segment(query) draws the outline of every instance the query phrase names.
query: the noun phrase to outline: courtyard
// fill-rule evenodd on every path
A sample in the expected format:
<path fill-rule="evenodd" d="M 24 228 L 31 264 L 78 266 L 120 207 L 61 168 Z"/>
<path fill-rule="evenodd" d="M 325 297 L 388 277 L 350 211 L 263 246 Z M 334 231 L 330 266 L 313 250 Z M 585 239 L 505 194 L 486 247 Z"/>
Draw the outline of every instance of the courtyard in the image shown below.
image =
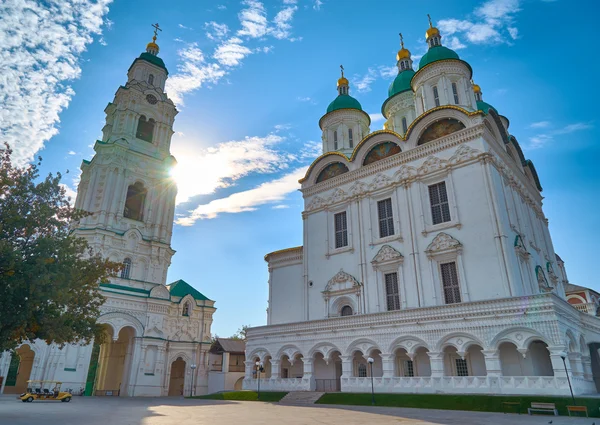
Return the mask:
<path fill-rule="evenodd" d="M 75 397 L 70 403 L 46 402 L 20 403 L 12 396 L 0 396 L 0 425 L 29 425 L 35 423 L 44 423 L 44 425 L 73 424 L 100 425 L 191 425 L 220 423 L 220 425 L 247 424 L 306 424 L 319 423 L 351 425 L 377 424 L 430 425 L 446 424 L 477 425 L 487 423 L 495 425 L 510 424 L 547 424 L 552 419 L 553 425 L 570 424 L 592 424 L 596 419 L 520 415 L 510 414 L 378 407 L 352 407 L 321 405 L 313 407 L 286 406 L 273 403 L 251 402 L 239 402 L 174 398 L 123 398 Z"/>

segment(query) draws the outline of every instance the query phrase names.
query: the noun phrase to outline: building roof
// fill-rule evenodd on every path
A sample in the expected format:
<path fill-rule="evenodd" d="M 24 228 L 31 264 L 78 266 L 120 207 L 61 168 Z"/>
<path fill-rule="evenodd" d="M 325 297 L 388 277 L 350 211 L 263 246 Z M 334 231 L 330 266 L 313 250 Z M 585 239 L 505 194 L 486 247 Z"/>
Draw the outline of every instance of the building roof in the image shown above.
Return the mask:
<path fill-rule="evenodd" d="M 327 108 L 327 113 L 337 110 L 342 109 L 356 109 L 362 111 L 362 107 L 360 103 L 354 98 L 349 95 L 345 94 L 341 94 L 336 97 L 329 105 Z"/>
<path fill-rule="evenodd" d="M 495 108 L 486 102 L 482 100 L 478 101 L 477 102 L 477 108 L 482 111 L 486 114 L 488 114 L 489 110 L 492 109 L 497 112 L 496 108 Z"/>
<path fill-rule="evenodd" d="M 420 59 L 419 64 L 419 69 L 420 69 L 429 64 L 436 61 L 450 59 L 459 59 L 458 54 L 452 50 L 444 46 L 440 45 L 429 48 L 428 52 Z"/>
<path fill-rule="evenodd" d="M 224 338 L 217 338 L 216 342 L 221 348 L 223 352 L 234 353 L 245 353 L 245 341 L 241 340 L 232 339 Z"/>
<path fill-rule="evenodd" d="M 565 293 L 588 291 L 589 291 L 593 293 L 598 294 L 598 292 L 590 288 L 585 287 L 569 283 L 564 284 Z"/>
<path fill-rule="evenodd" d="M 167 74 L 168 76 L 168 71 L 163 60 L 159 57 L 150 53 L 146 52 L 144 52 L 137 58 L 136 58 L 129 69 L 131 69 L 136 62 L 140 60 L 144 60 L 150 63 L 163 69 Z"/>
<path fill-rule="evenodd" d="M 415 71 L 411 69 L 401 71 L 390 85 L 388 91 L 388 97 L 392 97 L 396 94 L 406 91 L 411 90 L 411 80 L 415 73 Z"/>
<path fill-rule="evenodd" d="M 201 293 L 186 282 L 180 279 L 167 285 L 167 289 L 169 290 L 171 296 L 183 297 L 189 294 L 196 300 L 210 300 Z"/>

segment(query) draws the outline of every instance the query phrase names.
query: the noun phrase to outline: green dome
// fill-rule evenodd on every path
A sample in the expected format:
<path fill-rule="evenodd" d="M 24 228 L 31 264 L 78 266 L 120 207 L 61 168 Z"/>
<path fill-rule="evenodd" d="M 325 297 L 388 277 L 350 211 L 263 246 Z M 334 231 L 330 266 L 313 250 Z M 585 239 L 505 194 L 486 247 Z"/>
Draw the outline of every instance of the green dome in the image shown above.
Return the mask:
<path fill-rule="evenodd" d="M 129 69 L 139 60 L 144 60 L 148 62 L 165 70 L 165 71 L 168 75 L 168 71 L 163 60 L 159 57 L 155 55 L 151 54 L 147 52 L 143 52 L 138 58 L 136 58 Z"/>
<path fill-rule="evenodd" d="M 406 91 L 411 90 L 411 80 L 415 73 L 415 71 L 411 69 L 407 69 L 399 73 L 395 79 L 389 87 L 388 92 L 388 97 L 392 97 L 396 94 Z"/>
<path fill-rule="evenodd" d="M 490 109 L 494 110 L 497 114 L 497 110 L 494 107 L 482 100 L 478 101 L 477 102 L 477 108 L 482 111 L 486 114 L 488 114 L 489 109 Z"/>
<path fill-rule="evenodd" d="M 452 50 L 442 45 L 429 48 L 428 52 L 420 59 L 419 65 L 419 69 L 420 69 L 427 65 L 436 61 L 448 59 L 459 59 L 458 54 Z"/>
<path fill-rule="evenodd" d="M 338 97 L 331 102 L 327 108 L 327 113 L 337 110 L 342 109 L 356 109 L 362 111 L 362 108 L 359 102 L 354 98 L 348 95 L 338 95 Z"/>

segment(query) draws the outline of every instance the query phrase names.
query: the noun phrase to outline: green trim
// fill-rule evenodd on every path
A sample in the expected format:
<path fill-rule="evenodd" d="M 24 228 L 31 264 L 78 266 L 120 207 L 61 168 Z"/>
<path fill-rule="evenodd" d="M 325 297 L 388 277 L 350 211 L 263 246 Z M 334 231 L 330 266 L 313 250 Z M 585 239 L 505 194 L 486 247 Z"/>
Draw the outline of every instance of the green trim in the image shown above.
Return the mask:
<path fill-rule="evenodd" d="M 99 286 L 103 288 L 105 288 L 121 290 L 132 292 L 141 293 L 147 294 L 149 297 L 150 291 L 142 289 L 129 287 L 120 285 L 112 284 L 101 283 Z"/>
<path fill-rule="evenodd" d="M 88 165 L 92 162 L 89 160 L 84 159 L 82 160 L 84 164 Z"/>
<path fill-rule="evenodd" d="M 76 370 L 76 368 L 64 368 L 64 371 L 75 372 Z"/>
<path fill-rule="evenodd" d="M 524 166 L 529 168 L 531 172 L 535 182 L 535 184 L 539 191 L 542 192 L 543 188 L 542 187 L 536 170 L 531 160 L 526 160 Z"/>
<path fill-rule="evenodd" d="M 134 60 L 132 64 L 128 70 L 128 73 L 137 61 L 143 60 L 156 66 L 163 69 L 166 73 L 168 76 L 168 71 L 165 65 L 163 60 L 159 57 L 155 55 L 153 55 L 147 52 L 143 52 L 139 57 Z"/>
<path fill-rule="evenodd" d="M 429 48 L 427 52 L 422 56 L 419 62 L 419 69 L 437 61 L 451 59 L 460 59 L 458 54 L 454 51 L 446 47 L 441 45 L 437 45 Z"/>
<path fill-rule="evenodd" d="M 86 380 L 84 396 L 90 396 L 93 394 L 95 383 L 99 357 L 100 347 L 98 343 L 94 342 L 92 353 L 90 360 L 87 377 Z"/>
<path fill-rule="evenodd" d="M 195 300 L 206 301 L 210 299 L 201 293 L 186 282 L 181 279 L 166 285 L 172 297 L 173 296 L 184 298 L 187 295 L 191 295 Z M 181 300 L 178 301 L 181 302 Z"/>
<path fill-rule="evenodd" d="M 152 373 L 144 373 L 145 376 L 153 376 L 156 374 Z"/>
<path fill-rule="evenodd" d="M 327 113 L 333 112 L 333 111 L 341 109 L 356 109 L 362 111 L 362 107 L 359 101 L 351 96 L 347 94 L 339 94 L 329 105 L 326 110 Z"/>

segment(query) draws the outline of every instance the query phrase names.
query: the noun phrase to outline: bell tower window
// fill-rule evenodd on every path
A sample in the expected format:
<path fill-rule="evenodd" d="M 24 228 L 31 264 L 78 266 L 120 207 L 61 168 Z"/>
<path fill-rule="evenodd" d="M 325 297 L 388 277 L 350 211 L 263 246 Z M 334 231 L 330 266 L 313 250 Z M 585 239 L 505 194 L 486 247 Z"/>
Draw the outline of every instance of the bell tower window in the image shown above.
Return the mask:
<path fill-rule="evenodd" d="M 190 306 L 189 302 L 186 302 L 183 307 L 183 308 L 182 316 L 189 316 L 190 310 Z"/>
<path fill-rule="evenodd" d="M 338 130 L 334 131 L 333 135 L 334 145 L 334 150 L 337 150 L 338 148 L 338 144 L 337 131 Z"/>
<path fill-rule="evenodd" d="M 148 83 L 151 85 L 155 84 L 154 83 L 154 75 L 152 74 L 150 74 L 148 78 Z"/>
<path fill-rule="evenodd" d="M 123 216 L 134 220 L 142 221 L 143 217 L 143 212 L 145 200 L 147 192 L 146 190 L 140 182 L 134 184 L 129 186 L 127 190 L 127 194 Z"/>
<path fill-rule="evenodd" d="M 153 134 L 155 123 L 155 121 L 151 118 L 147 120 L 145 116 L 141 115 L 139 119 L 136 133 L 136 137 L 142 140 L 152 143 L 153 139 Z"/>
<path fill-rule="evenodd" d="M 452 84 L 452 90 L 455 104 L 459 104 L 459 99 L 457 85 L 454 81 Z"/>
<path fill-rule="evenodd" d="M 437 86 L 433 86 L 433 92 L 435 105 L 436 107 L 440 106 L 440 102 L 438 90 Z"/>
<path fill-rule="evenodd" d="M 403 117 L 402 120 L 402 124 L 403 134 L 406 134 L 408 128 L 407 127 L 407 121 L 406 117 Z"/>
<path fill-rule="evenodd" d="M 123 264 L 121 271 L 120 277 L 124 279 L 129 279 L 132 266 L 132 262 L 130 258 L 125 258 L 122 264 Z"/>

